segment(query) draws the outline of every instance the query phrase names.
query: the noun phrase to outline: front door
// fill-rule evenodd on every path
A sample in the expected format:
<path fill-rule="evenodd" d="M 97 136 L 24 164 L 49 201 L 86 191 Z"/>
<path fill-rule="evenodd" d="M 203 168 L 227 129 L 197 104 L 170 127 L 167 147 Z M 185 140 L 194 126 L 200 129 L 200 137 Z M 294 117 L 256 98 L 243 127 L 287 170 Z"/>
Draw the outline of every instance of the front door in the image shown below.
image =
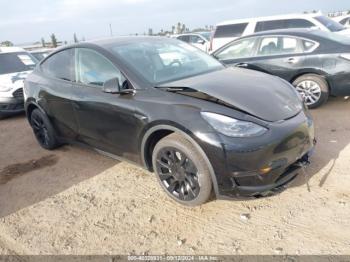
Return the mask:
<path fill-rule="evenodd" d="M 114 64 L 101 54 L 94 50 L 86 48 L 77 48 L 75 52 L 75 72 L 76 78 L 74 98 L 72 103 L 78 119 L 79 127 L 79 140 L 93 147 L 115 155 L 137 161 L 137 122 L 134 115 L 134 96 L 130 94 L 121 95 L 117 94 L 103 93 L 102 88 L 103 84 L 108 80 L 118 77 L 121 87 L 130 88 L 129 83 L 123 75 Z"/>

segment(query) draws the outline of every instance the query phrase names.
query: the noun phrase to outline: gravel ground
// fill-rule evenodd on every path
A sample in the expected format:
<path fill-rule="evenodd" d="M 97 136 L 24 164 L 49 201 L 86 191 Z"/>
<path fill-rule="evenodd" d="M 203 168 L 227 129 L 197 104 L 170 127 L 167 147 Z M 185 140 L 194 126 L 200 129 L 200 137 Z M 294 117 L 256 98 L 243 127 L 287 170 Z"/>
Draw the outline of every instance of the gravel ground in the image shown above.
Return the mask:
<path fill-rule="evenodd" d="M 54 151 L 45 151 L 38 146 L 23 115 L 0 121 L 0 254 L 213 254 L 350 254 L 350 116 L 350 101 L 343 98 L 331 98 L 327 105 L 312 111 L 315 121 L 318 144 L 310 166 L 306 169 L 306 174 L 299 177 L 289 189 L 274 197 L 245 201 L 213 201 L 202 206 L 190 209 L 181 206 L 166 197 L 158 185 L 154 176 L 148 172 L 124 162 L 118 162 L 89 150 L 75 146 L 66 146 Z"/>

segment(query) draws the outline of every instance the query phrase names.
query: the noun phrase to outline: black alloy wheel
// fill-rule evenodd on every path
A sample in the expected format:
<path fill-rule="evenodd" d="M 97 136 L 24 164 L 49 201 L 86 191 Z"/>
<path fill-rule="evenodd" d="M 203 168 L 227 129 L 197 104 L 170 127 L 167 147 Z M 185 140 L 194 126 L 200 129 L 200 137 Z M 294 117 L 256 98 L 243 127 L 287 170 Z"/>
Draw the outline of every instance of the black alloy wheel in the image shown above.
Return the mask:
<path fill-rule="evenodd" d="M 30 123 L 33 130 L 35 136 L 39 144 L 44 148 L 50 150 L 55 148 L 59 145 L 55 136 L 54 130 L 50 122 L 46 116 L 38 109 L 35 109 L 31 114 L 30 119 Z"/>
<path fill-rule="evenodd" d="M 181 200 L 187 201 L 195 199 L 199 195 L 200 187 L 198 181 L 198 170 L 193 162 L 186 154 L 175 148 L 171 147 L 167 147 L 159 151 L 157 157 L 157 170 L 161 181 L 167 189 L 169 193 Z"/>
<path fill-rule="evenodd" d="M 172 199 L 184 205 L 191 206 L 195 206 L 200 205 L 208 201 L 212 192 L 212 167 L 206 155 L 195 142 L 191 142 L 182 135 L 177 133 L 173 133 L 163 138 L 156 144 L 152 154 L 152 160 L 153 168 L 156 172 L 157 178 L 161 186 Z"/>

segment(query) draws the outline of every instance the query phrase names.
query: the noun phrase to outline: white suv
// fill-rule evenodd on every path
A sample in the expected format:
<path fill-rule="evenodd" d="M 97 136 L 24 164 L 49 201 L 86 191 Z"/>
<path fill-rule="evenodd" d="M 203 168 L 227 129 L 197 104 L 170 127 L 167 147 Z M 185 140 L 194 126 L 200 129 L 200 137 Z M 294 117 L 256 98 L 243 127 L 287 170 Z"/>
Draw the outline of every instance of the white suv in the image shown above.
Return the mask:
<path fill-rule="evenodd" d="M 0 47 L 0 119 L 15 113 L 22 112 L 24 108 L 23 87 L 23 81 L 34 68 L 37 61 L 27 52 L 24 49 L 15 47 Z"/>
<path fill-rule="evenodd" d="M 280 29 L 297 28 L 310 28 L 314 27 L 321 30 L 334 32 L 350 36 L 350 29 L 346 29 L 344 26 L 320 13 L 314 13 L 310 14 L 295 14 L 275 16 L 256 18 L 235 20 L 223 22 L 216 25 L 216 29 L 211 40 L 210 51 L 214 51 L 237 38 L 243 36 L 249 35 L 258 32 Z"/>

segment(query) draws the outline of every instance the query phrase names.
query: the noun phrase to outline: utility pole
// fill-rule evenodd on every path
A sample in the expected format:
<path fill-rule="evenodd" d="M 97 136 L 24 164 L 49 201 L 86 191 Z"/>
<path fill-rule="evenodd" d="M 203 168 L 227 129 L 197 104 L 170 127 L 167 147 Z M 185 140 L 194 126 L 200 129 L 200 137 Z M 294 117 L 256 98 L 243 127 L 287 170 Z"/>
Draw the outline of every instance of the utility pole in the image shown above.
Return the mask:
<path fill-rule="evenodd" d="M 109 24 L 110 31 L 110 35 L 113 36 L 112 26 L 113 25 Z"/>

